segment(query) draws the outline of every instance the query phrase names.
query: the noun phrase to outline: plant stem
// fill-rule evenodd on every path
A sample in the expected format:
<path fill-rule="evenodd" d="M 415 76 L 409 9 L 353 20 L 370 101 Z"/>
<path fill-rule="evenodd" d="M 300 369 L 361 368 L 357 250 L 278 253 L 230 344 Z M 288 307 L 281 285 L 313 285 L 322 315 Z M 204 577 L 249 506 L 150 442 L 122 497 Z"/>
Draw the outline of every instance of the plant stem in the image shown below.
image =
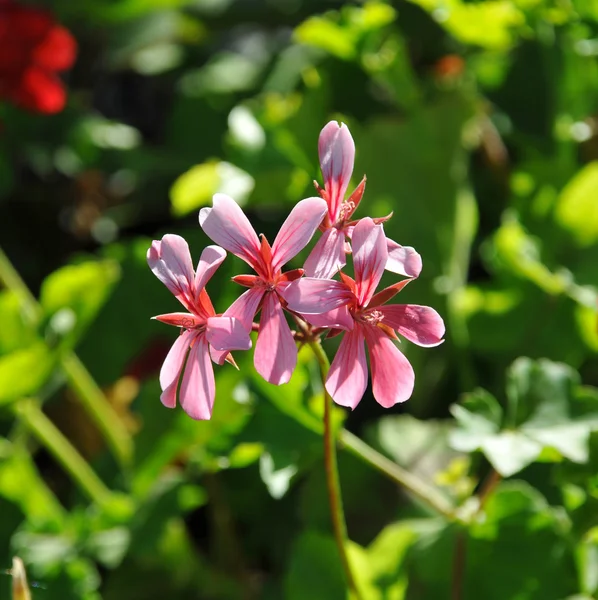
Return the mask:
<path fill-rule="evenodd" d="M 20 419 L 30 431 L 53 455 L 91 500 L 101 506 L 106 504 L 111 496 L 111 492 L 104 484 L 85 460 L 42 411 L 36 400 L 24 399 L 16 403 L 15 410 Z"/>
<path fill-rule="evenodd" d="M 132 439 L 121 419 L 105 397 L 102 391 L 88 371 L 78 358 L 74 352 L 62 353 L 59 357 L 59 363 L 66 377 L 69 386 L 75 393 L 86 410 L 102 433 L 108 445 L 121 466 L 126 466 L 130 463 L 132 456 Z M 4 252 L 0 249 L 0 283 L 17 295 L 24 310 L 27 319 L 32 326 L 36 326 L 42 318 L 43 310 Z"/>
<path fill-rule="evenodd" d="M 436 511 L 451 521 L 455 518 L 454 509 L 450 502 L 437 490 L 386 457 L 371 447 L 349 431 L 341 429 L 340 436 L 341 445 L 359 459 L 368 464 L 404 487 Z"/>
<path fill-rule="evenodd" d="M 324 415 L 323 419 L 324 425 L 324 456 L 327 488 L 334 536 L 348 587 L 355 597 L 360 600 L 361 596 L 354 577 L 347 552 L 347 546 L 348 538 L 339 479 L 336 446 L 336 441 L 331 420 L 332 400 L 324 386 Z M 319 363 L 323 382 L 324 384 L 330 367 L 328 359 L 319 341 L 312 341 L 310 345 Z"/>

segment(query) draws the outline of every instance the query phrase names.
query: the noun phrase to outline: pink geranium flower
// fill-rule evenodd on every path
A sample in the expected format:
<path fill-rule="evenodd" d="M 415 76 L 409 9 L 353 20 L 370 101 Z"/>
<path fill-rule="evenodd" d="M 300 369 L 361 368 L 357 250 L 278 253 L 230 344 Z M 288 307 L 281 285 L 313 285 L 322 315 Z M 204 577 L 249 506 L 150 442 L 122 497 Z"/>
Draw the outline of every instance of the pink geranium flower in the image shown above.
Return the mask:
<path fill-rule="evenodd" d="M 321 225 L 323 234 L 306 261 L 304 266 L 306 275 L 311 277 L 330 278 L 346 264 L 345 253 L 351 250 L 344 238 L 351 237 L 356 222 L 351 219 L 361 200 L 365 189 L 365 176 L 351 195 L 345 200 L 345 195 L 353 172 L 355 153 L 354 141 L 346 125 L 331 121 L 322 130 L 319 137 L 318 148 L 321 169 L 324 180 L 324 190 L 315 184 L 321 196 L 326 200 L 328 207 L 327 215 Z M 413 248 L 402 246 L 387 238 L 388 257 L 385 269 L 412 278 L 420 275 L 422 264 L 421 257 Z M 386 218 L 374 220 L 381 223 Z"/>
<path fill-rule="evenodd" d="M 210 352 L 215 362 L 223 362 L 230 350 L 248 350 L 252 345 L 247 331 L 240 322 L 229 316 L 217 316 L 205 288 L 207 283 L 226 256 L 226 252 L 217 246 L 209 246 L 203 250 L 196 272 L 194 272 L 187 242 L 178 235 L 164 235 L 161 241 L 153 241 L 147 253 L 148 263 L 152 271 L 166 286 L 189 312 L 173 313 L 158 316 L 153 318 L 168 324 L 181 327 L 182 331 L 169 352 L 160 372 L 161 402 L 170 409 L 176 406 L 177 390 L 181 374 L 184 371 L 178 395 L 183 410 L 194 419 L 206 420 L 211 418 L 215 394 L 215 380 L 210 358 Z"/>
<path fill-rule="evenodd" d="M 436 346 L 442 342 L 445 329 L 442 319 L 433 308 L 415 305 L 383 305 L 411 280 L 406 279 L 375 294 L 375 290 L 381 278 L 388 260 L 387 244 L 382 225 L 366 217 L 355 226 L 352 237 L 355 280 L 341 272 L 341 281 L 313 278 L 303 278 L 290 284 L 284 293 L 289 308 L 301 314 L 314 325 L 345 329 L 346 332 L 331 366 L 326 382 L 326 389 L 338 404 L 354 408 L 360 401 L 367 387 L 368 375 L 365 351 L 365 343 L 369 351 L 374 397 L 384 408 L 409 399 L 414 388 L 414 372 L 409 362 L 394 344 L 398 334 L 421 346 Z"/>
<path fill-rule="evenodd" d="M 297 347 L 283 313 L 281 294 L 290 281 L 301 276 L 304 271 L 298 270 L 282 273 L 281 268 L 305 247 L 312 237 L 327 210 L 326 204 L 321 198 L 310 198 L 300 201 L 284 222 L 271 248 L 263 234 L 260 240 L 245 214 L 233 199 L 223 194 L 216 194 L 213 199 L 213 208 L 205 208 L 200 211 L 199 220 L 204 231 L 214 241 L 249 264 L 258 275 L 240 275 L 233 280 L 250 289 L 242 294 L 224 314 L 239 319 L 249 332 L 254 318 L 261 306 L 261 316 L 254 357 L 255 369 L 270 383 L 279 384 L 288 382 L 296 365 L 297 357 Z"/>

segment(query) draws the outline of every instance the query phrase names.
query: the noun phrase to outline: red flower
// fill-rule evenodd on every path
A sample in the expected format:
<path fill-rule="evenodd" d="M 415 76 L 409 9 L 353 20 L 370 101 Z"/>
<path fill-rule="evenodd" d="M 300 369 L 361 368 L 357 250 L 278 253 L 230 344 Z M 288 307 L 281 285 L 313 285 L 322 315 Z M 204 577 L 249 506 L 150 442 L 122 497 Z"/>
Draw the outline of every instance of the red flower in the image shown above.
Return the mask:
<path fill-rule="evenodd" d="M 56 23 L 48 13 L 33 7 L 19 5 L 11 0 L 0 0 L 0 98 L 4 98 L 23 108 L 42 113 L 55 113 L 63 110 L 66 100 L 66 91 L 57 73 L 71 67 L 75 59 L 77 47 L 75 40 L 68 30 Z"/>

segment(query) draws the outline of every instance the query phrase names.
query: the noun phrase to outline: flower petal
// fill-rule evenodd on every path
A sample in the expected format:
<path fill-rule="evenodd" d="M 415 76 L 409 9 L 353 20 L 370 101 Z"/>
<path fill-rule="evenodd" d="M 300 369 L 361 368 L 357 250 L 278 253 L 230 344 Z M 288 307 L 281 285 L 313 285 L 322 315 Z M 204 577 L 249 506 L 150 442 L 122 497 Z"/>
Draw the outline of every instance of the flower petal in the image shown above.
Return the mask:
<path fill-rule="evenodd" d="M 210 317 L 207 322 L 206 332 L 207 340 L 218 351 L 247 350 L 251 348 L 251 342 L 248 331 L 238 319 L 230 317 Z"/>
<path fill-rule="evenodd" d="M 307 322 L 316 327 L 321 327 L 346 330 L 351 331 L 354 327 L 354 320 L 349 311 L 347 306 L 345 305 L 321 314 L 300 314 Z"/>
<path fill-rule="evenodd" d="M 367 387 L 368 377 L 367 367 L 364 344 L 364 336 L 361 324 L 356 324 L 353 331 L 345 333 L 335 357 L 331 365 L 325 386 L 327 391 L 336 403 L 354 409 L 360 401 Z"/>
<path fill-rule="evenodd" d="M 161 368 L 159 379 L 161 388 L 163 391 L 160 398 L 163 404 L 170 409 L 176 407 L 176 393 L 181 372 L 185 363 L 185 359 L 188 349 L 195 334 L 191 332 L 184 331 L 177 339 L 169 351 Z"/>
<path fill-rule="evenodd" d="M 297 348 L 288 324 L 285 319 L 279 299 L 276 293 L 271 292 L 266 294 L 262 308 L 259 333 L 256 343 L 254 358 L 254 365 L 259 374 L 267 381 L 276 385 L 288 382 L 294 370 L 297 360 Z"/>
<path fill-rule="evenodd" d="M 422 269 L 422 260 L 420 255 L 414 248 L 402 246 L 392 240 L 387 238 L 388 259 L 385 268 L 389 271 L 412 278 L 418 277 Z"/>
<path fill-rule="evenodd" d="M 201 291 L 206 285 L 220 265 L 226 257 L 226 251 L 218 246 L 212 245 L 206 247 L 202 252 L 195 275 L 195 289 L 196 299 L 199 299 L 199 295 Z"/>
<path fill-rule="evenodd" d="M 192 310 L 193 288 L 195 278 L 188 243 L 179 235 L 167 234 L 159 241 L 153 241 L 147 253 L 147 259 L 149 267 L 156 276 L 175 296 L 188 310 Z"/>
<path fill-rule="evenodd" d="M 403 402 L 410 398 L 413 390 L 415 378 L 413 368 L 407 359 L 399 350 L 388 336 L 380 329 L 374 326 L 364 326 L 364 331 L 369 352 L 372 376 L 373 394 L 378 403 L 387 409 L 397 403 Z"/>
<path fill-rule="evenodd" d="M 333 226 L 325 231 L 316 244 L 307 259 L 304 266 L 306 276 L 312 277 L 329 279 L 333 277 L 346 263 L 344 243 L 345 239 L 344 233 Z"/>
<path fill-rule="evenodd" d="M 405 304 L 407 305 L 384 305 L 376 308 L 384 315 L 383 323 L 391 327 L 408 340 L 420 346 L 429 347 L 437 346 L 444 341 L 445 326 L 442 318 L 433 308 L 425 306 Z"/>
<path fill-rule="evenodd" d="M 377 225 L 371 218 L 363 218 L 354 228 L 352 238 L 353 259 L 358 301 L 363 306 L 367 304 L 373 295 L 378 284 L 383 274 L 388 257 L 387 242 L 382 225 Z"/>
<path fill-rule="evenodd" d="M 260 257 L 260 244 L 256 233 L 243 211 L 235 201 L 227 195 L 218 193 L 213 196 L 213 208 L 202 208 L 199 214 L 199 222 L 205 233 L 216 243 L 237 256 L 249 264 L 254 268 L 261 264 Z"/>
<path fill-rule="evenodd" d="M 320 198 L 313 197 L 302 200 L 294 207 L 282 226 L 272 246 L 272 269 L 274 273 L 300 252 L 310 241 L 321 222 L 327 210 L 326 202 Z"/>
<path fill-rule="evenodd" d="M 254 317 L 258 310 L 260 302 L 265 292 L 263 288 L 251 288 L 245 292 L 224 312 L 222 316 L 229 317 L 233 317 L 239 320 L 247 332 L 251 331 Z"/>
<path fill-rule="evenodd" d="M 211 417 L 215 394 L 215 383 L 213 369 L 210 358 L 208 342 L 205 335 L 198 335 L 193 346 L 190 351 L 180 389 L 179 396 L 181 407 L 190 417 L 196 420 L 209 420 Z"/>
<path fill-rule="evenodd" d="M 318 142 L 318 150 L 321 170 L 323 175 L 325 187 L 328 194 L 330 219 L 333 223 L 337 221 L 340 206 L 344 197 L 353 171 L 355 154 L 355 145 L 348 128 L 345 124 L 339 124 L 335 121 L 331 121 L 321 131 Z"/>
<path fill-rule="evenodd" d="M 321 314 L 348 303 L 355 297 L 344 283 L 329 279 L 303 277 L 287 285 L 285 289 L 279 291 L 287 303 L 290 310 L 304 314 Z"/>

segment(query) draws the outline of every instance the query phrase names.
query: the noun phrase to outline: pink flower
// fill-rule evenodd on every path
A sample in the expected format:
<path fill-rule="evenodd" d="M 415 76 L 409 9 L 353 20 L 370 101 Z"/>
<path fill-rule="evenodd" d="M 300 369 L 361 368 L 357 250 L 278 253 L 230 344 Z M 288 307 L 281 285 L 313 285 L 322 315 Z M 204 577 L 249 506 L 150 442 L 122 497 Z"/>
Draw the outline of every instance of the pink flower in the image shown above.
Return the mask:
<path fill-rule="evenodd" d="M 217 246 L 208 246 L 202 253 L 196 272 L 194 272 L 187 242 L 178 235 L 164 235 L 161 241 L 153 241 L 147 253 L 148 263 L 152 271 L 166 286 L 189 312 L 160 315 L 154 319 L 182 328 L 181 334 L 175 342 L 168 354 L 160 372 L 161 402 L 170 409 L 176 406 L 177 388 L 184 367 L 184 372 L 178 396 L 183 409 L 192 419 L 206 420 L 211 418 L 215 392 L 214 376 L 210 358 L 210 352 L 215 362 L 223 363 L 230 350 L 248 350 L 251 346 L 251 341 L 247 332 L 240 322 L 229 316 L 217 316 L 205 288 L 207 283 L 226 256 L 226 252 Z"/>
<path fill-rule="evenodd" d="M 345 196 L 354 167 L 355 147 L 352 137 L 346 125 L 331 121 L 321 131 L 318 144 L 320 164 L 325 186 L 323 190 L 316 185 L 321 196 L 326 200 L 328 207 L 327 214 L 321 226 L 324 233 L 305 262 L 305 274 L 311 277 L 330 278 L 346 264 L 345 254 L 351 250 L 344 238 L 352 236 L 352 231 L 357 221 L 350 221 L 361 200 L 365 189 L 365 176 L 347 200 Z M 412 247 L 404 247 L 387 238 L 388 254 L 386 269 L 411 278 L 419 276 L 422 265 L 421 256 Z M 374 220 L 379 223 L 387 218 Z"/>
<path fill-rule="evenodd" d="M 385 408 L 410 398 L 414 385 L 414 372 L 409 362 L 392 341 L 397 339 L 396 333 L 421 346 L 431 347 L 440 344 L 445 330 L 442 318 L 430 307 L 414 305 L 384 305 L 411 280 L 405 280 L 374 294 L 388 260 L 387 244 L 382 225 L 366 217 L 356 225 L 352 235 L 355 281 L 341 272 L 341 281 L 312 278 L 303 278 L 290 284 L 284 293 L 289 308 L 303 315 L 315 325 L 345 329 L 346 332 L 331 366 L 326 382 L 326 389 L 338 404 L 354 408 L 360 401 L 367 387 L 368 376 L 364 343 L 368 346 L 372 374 L 374 398 Z"/>
<path fill-rule="evenodd" d="M 239 275 L 232 280 L 250 288 L 238 298 L 224 314 L 239 319 L 249 332 L 254 318 L 261 306 L 261 314 L 258 338 L 255 347 L 254 364 L 257 371 L 269 382 L 277 385 L 288 382 L 296 365 L 297 349 L 293 336 L 285 319 L 281 302 L 281 293 L 292 280 L 301 276 L 303 271 L 299 269 L 282 274 L 281 268 L 305 247 L 312 237 L 327 209 L 325 202 L 319 198 L 310 198 L 300 201 L 284 222 L 271 248 L 263 234 L 260 240 L 245 214 L 233 199 L 223 194 L 216 194 L 213 199 L 213 208 L 205 208 L 200 211 L 199 220 L 203 229 L 211 239 L 249 264 L 258 275 Z"/>

